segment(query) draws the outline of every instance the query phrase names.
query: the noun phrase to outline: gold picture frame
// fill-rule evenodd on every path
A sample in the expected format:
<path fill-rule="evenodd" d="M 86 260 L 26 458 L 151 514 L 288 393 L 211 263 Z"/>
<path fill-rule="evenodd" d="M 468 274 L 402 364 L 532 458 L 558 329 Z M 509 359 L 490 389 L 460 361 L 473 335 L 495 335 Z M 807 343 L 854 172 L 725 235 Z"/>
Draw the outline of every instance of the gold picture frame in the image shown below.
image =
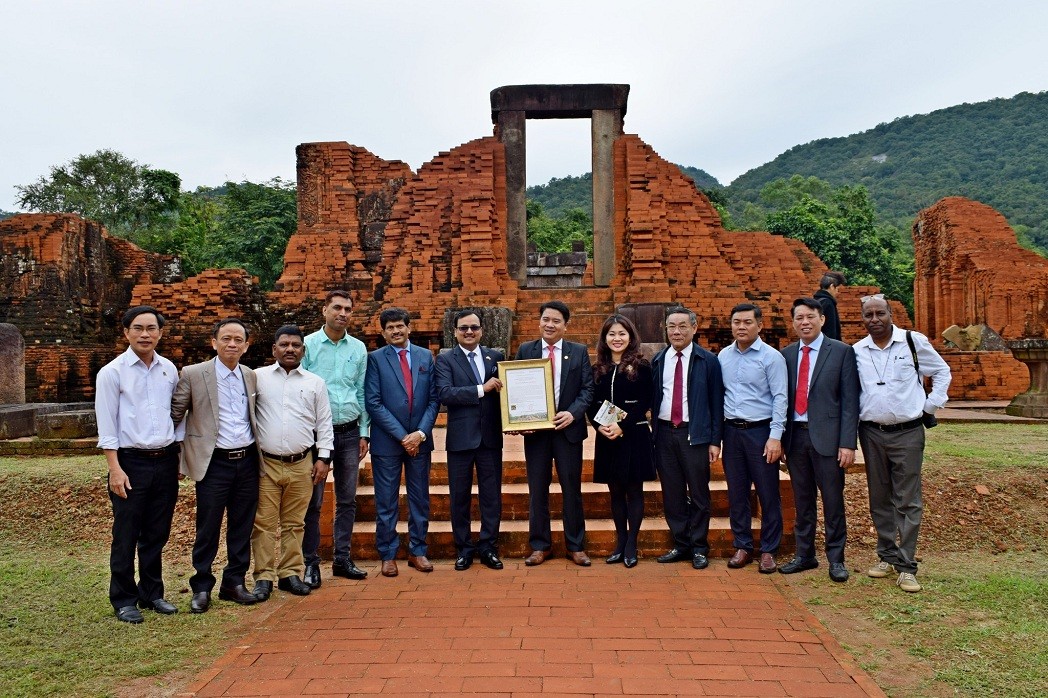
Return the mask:
<path fill-rule="evenodd" d="M 552 377 L 552 368 L 549 359 L 531 359 L 498 362 L 499 378 L 503 386 L 500 395 L 502 423 L 502 431 L 506 433 L 550 429 L 555 428 L 553 421 L 556 410 Z"/>

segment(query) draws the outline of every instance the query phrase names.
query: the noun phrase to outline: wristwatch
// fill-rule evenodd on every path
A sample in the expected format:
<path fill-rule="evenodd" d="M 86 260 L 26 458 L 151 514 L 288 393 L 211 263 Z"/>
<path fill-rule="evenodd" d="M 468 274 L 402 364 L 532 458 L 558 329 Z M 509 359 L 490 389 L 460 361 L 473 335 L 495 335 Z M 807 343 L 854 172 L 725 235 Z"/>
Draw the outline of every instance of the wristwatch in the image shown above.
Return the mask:
<path fill-rule="evenodd" d="M 323 462 L 325 465 L 330 466 L 331 462 L 331 458 L 329 457 L 317 457 L 317 461 Z"/>
<path fill-rule="evenodd" d="M 418 432 L 421 436 L 421 440 L 422 442 L 426 442 L 427 441 L 427 437 L 425 433 L 423 431 L 419 430 Z"/>

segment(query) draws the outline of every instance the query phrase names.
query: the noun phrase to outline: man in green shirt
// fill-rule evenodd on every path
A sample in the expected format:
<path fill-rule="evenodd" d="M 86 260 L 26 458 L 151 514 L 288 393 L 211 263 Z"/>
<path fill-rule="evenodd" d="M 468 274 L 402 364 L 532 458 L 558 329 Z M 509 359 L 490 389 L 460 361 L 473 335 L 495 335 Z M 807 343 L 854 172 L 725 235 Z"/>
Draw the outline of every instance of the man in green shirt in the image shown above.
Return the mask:
<path fill-rule="evenodd" d="M 334 434 L 334 449 L 332 456 L 335 502 L 333 575 L 359 580 L 366 578 L 367 572 L 356 566 L 351 558 L 351 541 L 356 512 L 356 494 L 359 476 L 359 464 L 368 453 L 370 418 L 364 407 L 364 384 L 367 356 L 365 344 L 347 334 L 347 326 L 353 302 L 346 290 L 332 290 L 327 294 L 323 309 L 324 327 L 305 338 L 306 353 L 301 367 L 321 377 L 326 383 L 332 413 Z M 304 580 L 311 588 L 318 588 L 322 583 L 319 567 L 319 521 L 326 482 L 316 484 L 306 516 L 303 549 L 306 564 Z"/>

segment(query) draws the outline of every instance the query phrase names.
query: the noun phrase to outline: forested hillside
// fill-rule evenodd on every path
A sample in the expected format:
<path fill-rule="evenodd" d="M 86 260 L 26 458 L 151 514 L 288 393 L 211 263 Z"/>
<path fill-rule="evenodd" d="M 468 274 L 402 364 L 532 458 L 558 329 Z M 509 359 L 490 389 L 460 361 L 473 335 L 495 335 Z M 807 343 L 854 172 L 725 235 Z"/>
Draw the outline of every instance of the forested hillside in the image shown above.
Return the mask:
<path fill-rule="evenodd" d="M 835 186 L 862 184 L 868 189 L 881 222 L 891 224 L 907 234 L 916 213 L 945 196 L 959 195 L 978 200 L 999 210 L 1017 231 L 1043 250 L 1048 248 L 1048 92 L 1018 94 L 1014 97 L 952 107 L 927 114 L 903 117 L 849 137 L 822 139 L 794 147 L 768 163 L 743 174 L 726 188 L 729 208 L 736 222 L 744 226 L 757 222 L 752 206 L 761 204 L 759 194 L 765 184 L 794 175 L 815 176 Z"/>

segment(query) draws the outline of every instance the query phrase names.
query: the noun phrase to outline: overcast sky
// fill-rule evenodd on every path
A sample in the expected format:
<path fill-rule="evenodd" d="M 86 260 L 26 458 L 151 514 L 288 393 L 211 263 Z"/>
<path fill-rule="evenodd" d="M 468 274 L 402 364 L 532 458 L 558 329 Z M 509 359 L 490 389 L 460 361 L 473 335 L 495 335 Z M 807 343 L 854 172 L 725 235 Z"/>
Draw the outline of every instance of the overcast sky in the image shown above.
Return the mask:
<path fill-rule="evenodd" d="M 180 173 L 184 189 L 241 180 L 294 179 L 296 144 L 314 141 L 347 141 L 416 168 L 442 151 L 491 133 L 489 91 L 512 84 L 610 82 L 631 84 L 625 130 L 637 134 L 668 160 L 705 169 L 725 184 L 793 146 L 818 138 L 848 135 L 900 117 L 960 104 L 1048 89 L 1048 3 L 974 0 L 783 1 L 593 2 L 430 2 L 143 1 L 37 2 L 6 0 L 0 5 L 0 209 L 15 210 L 15 189 L 80 154 L 111 147 L 144 164 Z M 528 122 L 528 184 L 589 170 L 588 120 Z"/>

